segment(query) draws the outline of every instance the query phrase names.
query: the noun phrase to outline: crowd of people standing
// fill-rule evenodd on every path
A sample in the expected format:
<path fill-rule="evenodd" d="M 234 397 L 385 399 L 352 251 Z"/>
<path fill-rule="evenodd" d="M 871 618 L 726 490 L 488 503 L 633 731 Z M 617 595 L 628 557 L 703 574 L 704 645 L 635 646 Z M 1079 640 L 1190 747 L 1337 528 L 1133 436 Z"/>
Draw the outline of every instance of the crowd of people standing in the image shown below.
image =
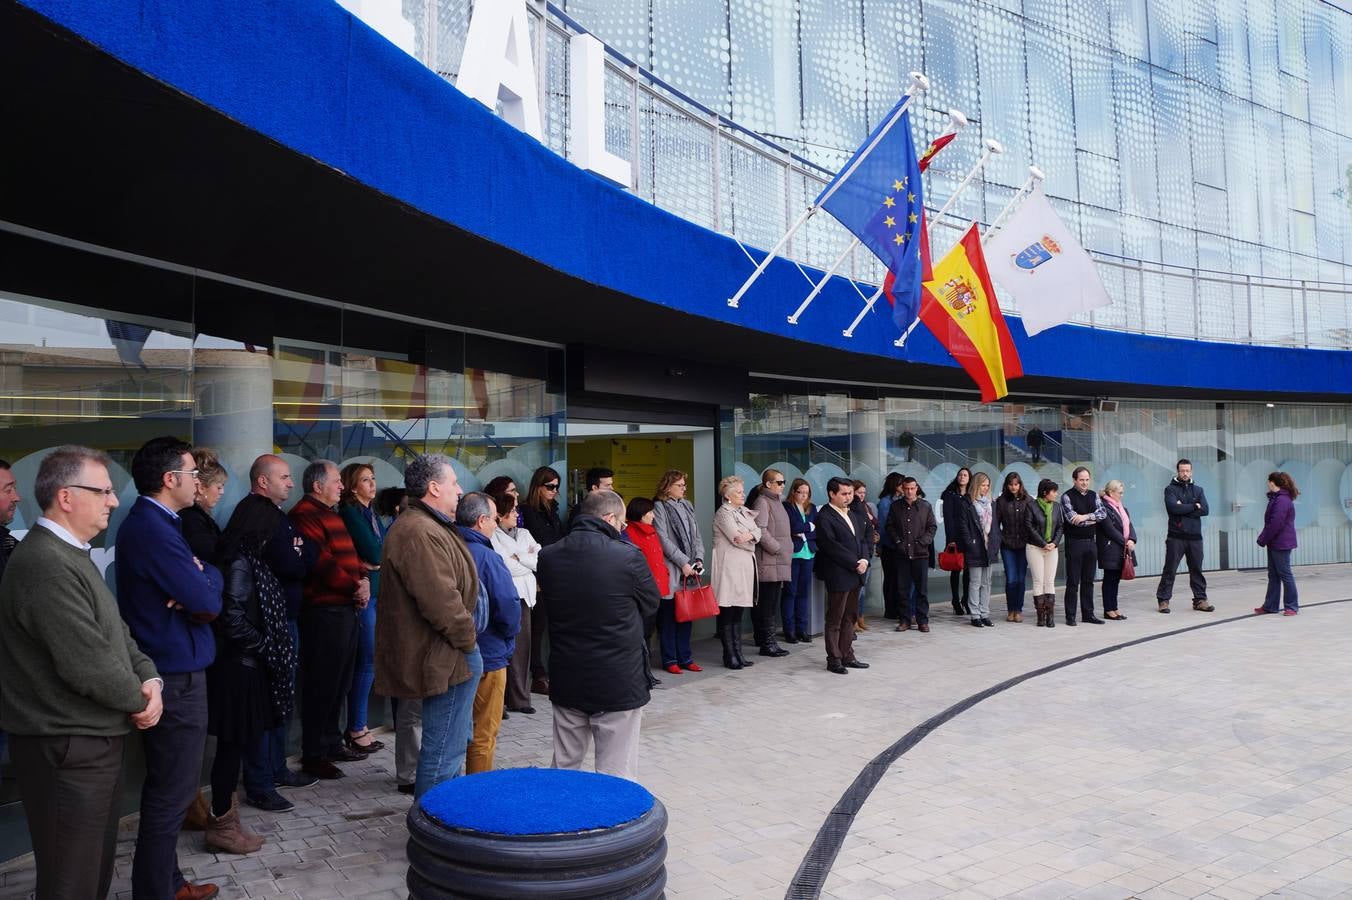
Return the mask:
<path fill-rule="evenodd" d="M 930 632 L 928 578 L 937 558 L 962 560 L 949 576 L 954 612 L 980 628 L 992 627 L 992 571 L 1003 565 L 1008 622 L 1020 622 L 1030 581 L 1039 626 L 1054 627 L 1058 557 L 1066 554 L 1065 624 L 1125 620 L 1117 601 L 1120 582 L 1133 576 L 1137 535 L 1120 480 L 1093 491 L 1089 469 L 1078 467 L 1065 494 L 1048 478 L 1030 495 L 1016 472 L 1006 476 L 997 495 L 988 475 L 963 468 L 942 493 L 946 551 L 936 555 L 937 518 L 914 476 L 889 473 L 875 507 L 861 482 L 832 477 L 820 508 L 807 482 L 768 468 L 751 490 L 735 475 L 719 483 L 708 559 L 685 472 L 664 472 L 651 497 L 620 498 L 609 469 L 589 469 L 584 499 L 561 519 L 559 472 L 547 466 L 534 471 L 524 499 L 510 477 L 465 494 L 449 458 L 431 453 L 408 461 L 402 486 L 379 491 L 372 465 L 315 460 L 302 473 L 299 500 L 283 511 L 296 486 L 286 460 L 264 453 L 248 470 L 248 491 L 221 528 L 215 513 L 230 476 L 215 452 L 164 436 L 142 445 L 130 463 L 138 498 L 116 533 L 115 595 L 91 561 L 89 549 L 119 503 L 105 454 L 79 446 L 60 447 L 42 460 L 33 490 L 42 513 L 21 543 L 7 531 L 20 498 L 9 464 L 0 463 L 0 736 L 8 736 L 36 856 L 39 897 L 103 897 L 110 883 L 127 734 L 141 731 L 146 761 L 132 881 L 135 898 L 206 900 L 217 888 L 185 881 L 176 862 L 177 833 L 195 819 L 212 851 L 242 854 L 259 850 L 266 840 L 240 823 L 238 799 L 271 813 L 293 808 L 281 791 L 345 777 L 342 767 L 384 747 L 369 730 L 372 694 L 392 700 L 397 790 L 419 796 L 450 777 L 493 769 L 500 724 L 512 714 L 533 715 L 535 693 L 552 700 L 554 766 L 578 768 L 593 746 L 597 771 L 635 779 L 642 714 L 659 668 L 673 676 L 700 671 L 677 594 L 710 579 L 718 607 L 716 627 L 725 668 L 754 666 L 741 642 L 748 608 L 756 655 L 776 660 L 813 641 L 810 616 L 813 579 L 824 583 L 826 669 L 837 674 L 870 667 L 853 652 L 861 597 L 876 558 L 883 570 L 884 615 L 904 631 Z M 1186 459 L 1163 492 L 1168 521 L 1165 567 L 1155 592 L 1160 613 L 1169 613 L 1175 570 L 1186 559 L 1194 610 L 1212 612 L 1202 571 L 1201 520 L 1210 510 Z M 1295 615 L 1300 607 L 1291 568 L 1297 488 L 1288 473 L 1273 472 L 1260 544 L 1268 553 L 1269 588 L 1259 612 Z M 197 789 L 208 734 L 215 738 L 209 803 Z M 300 768 L 287 765 L 288 729 L 300 707 Z M 1101 619 L 1095 614 L 1095 570 L 1101 570 Z M 661 666 L 649 655 L 655 630 Z"/>

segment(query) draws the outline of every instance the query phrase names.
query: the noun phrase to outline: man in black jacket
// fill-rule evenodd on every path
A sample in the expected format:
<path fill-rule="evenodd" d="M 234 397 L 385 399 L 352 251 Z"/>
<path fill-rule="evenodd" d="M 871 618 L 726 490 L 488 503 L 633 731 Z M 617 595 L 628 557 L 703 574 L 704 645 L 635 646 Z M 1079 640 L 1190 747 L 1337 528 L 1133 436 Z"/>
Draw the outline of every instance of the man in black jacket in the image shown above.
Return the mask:
<path fill-rule="evenodd" d="M 1094 615 L 1093 588 L 1097 563 L 1097 543 L 1098 525 L 1106 516 L 1106 510 L 1098 495 L 1091 488 L 1091 473 L 1087 467 L 1079 466 L 1072 472 L 1073 486 L 1060 497 L 1065 520 L 1066 575 L 1065 612 L 1067 626 L 1076 626 L 1076 604 L 1078 600 L 1082 622 L 1101 625 L 1103 620 Z"/>
<path fill-rule="evenodd" d="M 553 766 L 559 768 L 579 769 L 594 734 L 596 771 L 635 780 L 638 766 L 638 741 L 643 708 L 650 699 L 650 679 L 645 624 L 655 616 L 661 596 L 641 550 L 619 537 L 626 518 L 624 502 L 615 492 L 601 489 L 583 498 L 575 525 L 565 537 L 540 551 L 537 575 L 540 591 L 549 595 L 550 695 L 553 708 Z"/>
<path fill-rule="evenodd" d="M 1192 465 L 1188 459 L 1180 459 L 1176 465 L 1176 477 L 1164 488 L 1164 502 L 1168 519 L 1166 543 L 1166 555 L 1157 591 L 1158 612 L 1168 613 L 1177 569 L 1181 560 L 1186 558 L 1194 610 L 1211 612 L 1215 608 L 1207 601 L 1207 583 L 1202 570 L 1203 560 L 1202 518 L 1209 514 L 1209 508 L 1203 489 L 1192 481 Z"/>
<path fill-rule="evenodd" d="M 919 496 L 919 484 L 915 478 L 908 476 L 902 481 L 902 497 L 892 503 L 885 528 L 885 535 L 897 552 L 899 578 L 897 590 L 902 597 L 907 598 L 907 613 L 896 627 L 896 631 L 906 631 L 914 627 L 923 633 L 929 632 L 928 570 L 929 558 L 937 528 L 937 522 L 931 505 Z"/>
<path fill-rule="evenodd" d="M 825 639 L 828 672 L 847 675 L 849 668 L 866 669 L 869 665 L 856 659 L 853 651 L 854 627 L 858 612 L 858 597 L 867 571 L 872 550 L 872 540 L 865 514 L 851 507 L 856 492 L 852 481 L 834 476 L 827 484 L 829 504 L 819 512 L 816 533 L 817 538 L 816 575 L 823 581 L 826 592 Z"/>

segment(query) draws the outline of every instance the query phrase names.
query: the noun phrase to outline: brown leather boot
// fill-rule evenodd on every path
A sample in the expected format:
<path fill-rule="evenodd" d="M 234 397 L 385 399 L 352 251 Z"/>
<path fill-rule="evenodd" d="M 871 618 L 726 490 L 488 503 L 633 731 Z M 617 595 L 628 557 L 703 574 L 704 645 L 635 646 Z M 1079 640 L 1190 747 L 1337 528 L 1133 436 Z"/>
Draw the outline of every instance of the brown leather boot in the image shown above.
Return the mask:
<path fill-rule="evenodd" d="M 206 830 L 209 818 L 209 806 L 200 788 L 195 799 L 188 809 L 181 830 L 186 831 L 202 831 Z"/>
<path fill-rule="evenodd" d="M 248 854 L 258 850 L 266 843 L 262 837 L 246 830 L 242 825 L 239 818 L 239 807 L 236 796 L 232 793 L 230 810 L 218 817 L 210 815 L 207 824 L 205 842 L 207 849 L 236 854 Z"/>

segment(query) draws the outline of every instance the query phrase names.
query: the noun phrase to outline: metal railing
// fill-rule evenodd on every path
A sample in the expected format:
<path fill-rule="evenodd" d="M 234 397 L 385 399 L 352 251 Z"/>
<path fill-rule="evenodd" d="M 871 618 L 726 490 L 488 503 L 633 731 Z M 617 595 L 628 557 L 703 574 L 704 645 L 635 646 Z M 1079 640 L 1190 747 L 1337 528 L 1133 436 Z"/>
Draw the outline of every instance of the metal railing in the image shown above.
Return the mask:
<path fill-rule="evenodd" d="M 750 248 L 771 248 L 834 174 L 715 112 L 608 47 L 606 71 L 606 149 L 633 164 L 631 191 L 663 209 L 735 239 Z M 1352 289 L 1343 283 L 1249 275 L 1175 266 L 1090 250 L 1114 304 L 1072 319 L 1079 324 L 1130 332 L 1260 345 L 1352 349 Z M 567 57 L 569 36 L 587 30 L 552 4 L 534 0 L 530 7 L 546 145 L 564 157 L 570 157 L 568 118 L 569 72 Z M 827 214 L 813 216 L 786 247 L 784 256 L 825 271 L 854 237 Z M 879 285 L 886 271 L 874 256 L 861 246 L 852 252 L 839 274 L 867 286 Z M 468 13 L 452 24 L 438 20 L 438 3 L 424 5 L 423 32 L 463 43 Z M 425 62 L 453 81 L 454 75 L 436 62 L 448 52 L 431 39 L 420 50 Z M 943 223 L 933 244 L 936 255 L 956 240 L 962 225 Z M 807 316 L 842 315 L 814 308 Z M 1007 302 L 1008 311 L 1018 314 L 1017 303 Z"/>

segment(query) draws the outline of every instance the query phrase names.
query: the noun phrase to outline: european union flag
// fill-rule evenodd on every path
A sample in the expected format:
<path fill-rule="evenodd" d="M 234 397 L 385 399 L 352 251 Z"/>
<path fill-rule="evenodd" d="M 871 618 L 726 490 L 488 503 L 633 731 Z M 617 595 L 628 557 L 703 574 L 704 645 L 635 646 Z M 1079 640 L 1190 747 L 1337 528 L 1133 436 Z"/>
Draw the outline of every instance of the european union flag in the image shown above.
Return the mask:
<path fill-rule="evenodd" d="M 913 141 L 909 112 L 896 113 L 907 99 L 903 97 L 819 196 L 815 204 L 826 210 L 861 240 L 887 267 L 895 282 L 889 298 L 894 302 L 893 315 L 902 331 L 917 317 L 921 293 L 920 243 L 924 225 L 921 169 Z"/>

